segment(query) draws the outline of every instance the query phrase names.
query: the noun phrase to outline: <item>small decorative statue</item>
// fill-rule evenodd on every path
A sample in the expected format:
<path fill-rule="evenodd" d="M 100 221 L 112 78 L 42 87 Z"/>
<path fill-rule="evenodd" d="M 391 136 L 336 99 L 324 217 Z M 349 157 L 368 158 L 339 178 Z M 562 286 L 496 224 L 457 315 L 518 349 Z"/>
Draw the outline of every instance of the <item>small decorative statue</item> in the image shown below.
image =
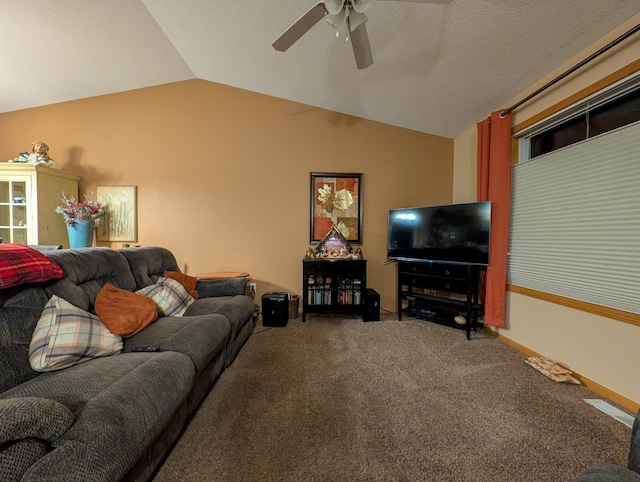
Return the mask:
<path fill-rule="evenodd" d="M 32 143 L 32 147 L 31 152 L 35 154 L 39 155 L 45 160 L 49 158 L 48 154 L 49 148 L 49 146 L 43 142 L 39 141 L 36 141 Z"/>
<path fill-rule="evenodd" d="M 311 259 L 315 258 L 315 252 L 313 248 L 314 247 L 309 246 L 307 250 L 305 255 L 305 259 Z"/>
<path fill-rule="evenodd" d="M 363 259 L 363 255 L 362 251 L 360 247 L 358 247 L 355 251 L 355 253 L 354 254 L 357 259 Z"/>
<path fill-rule="evenodd" d="M 31 153 L 25 152 L 20 153 L 19 156 L 7 162 L 28 163 L 35 165 L 43 165 L 47 167 L 53 165 L 55 162 L 48 156 L 49 147 L 46 143 L 39 141 L 33 141 L 31 149 Z"/>

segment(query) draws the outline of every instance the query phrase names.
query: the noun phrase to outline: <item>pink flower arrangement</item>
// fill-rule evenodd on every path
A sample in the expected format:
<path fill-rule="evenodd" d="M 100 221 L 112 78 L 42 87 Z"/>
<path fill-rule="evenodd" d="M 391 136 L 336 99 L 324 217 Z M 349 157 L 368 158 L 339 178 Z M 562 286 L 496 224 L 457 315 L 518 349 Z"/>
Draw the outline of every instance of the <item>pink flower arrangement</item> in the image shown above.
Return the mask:
<path fill-rule="evenodd" d="M 61 198 L 63 205 L 55 208 L 56 213 L 61 214 L 66 224 L 70 226 L 75 226 L 76 222 L 85 220 L 90 222 L 93 227 L 99 225 L 101 218 L 105 216 L 105 211 L 102 205 L 93 199 L 93 192 L 90 197 L 85 195 L 85 202 L 79 202 L 72 196 L 67 198 L 63 191 Z"/>

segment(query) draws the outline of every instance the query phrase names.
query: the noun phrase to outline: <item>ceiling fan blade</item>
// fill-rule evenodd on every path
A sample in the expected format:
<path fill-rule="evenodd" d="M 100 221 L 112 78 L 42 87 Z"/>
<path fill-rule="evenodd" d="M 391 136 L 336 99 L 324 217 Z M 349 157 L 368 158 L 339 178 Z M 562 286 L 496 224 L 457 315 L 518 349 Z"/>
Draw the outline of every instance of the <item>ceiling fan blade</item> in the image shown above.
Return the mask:
<path fill-rule="evenodd" d="M 271 44 L 278 51 L 284 52 L 289 48 L 317 23 L 328 14 L 323 2 L 319 2 L 305 13 L 284 32 Z"/>
<path fill-rule="evenodd" d="M 358 70 L 359 69 L 365 69 L 374 63 L 365 23 L 363 23 L 349 34 Z"/>

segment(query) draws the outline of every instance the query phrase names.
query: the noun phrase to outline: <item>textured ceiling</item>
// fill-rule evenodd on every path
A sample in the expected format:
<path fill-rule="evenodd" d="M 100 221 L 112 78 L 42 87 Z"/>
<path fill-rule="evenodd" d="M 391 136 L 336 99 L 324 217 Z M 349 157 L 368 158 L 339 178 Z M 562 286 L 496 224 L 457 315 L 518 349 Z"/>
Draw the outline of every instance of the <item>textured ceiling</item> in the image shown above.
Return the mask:
<path fill-rule="evenodd" d="M 635 14 L 640 12 L 640 0 L 454 0 L 448 5 L 386 1 L 374 2 L 368 11 L 367 27 L 375 63 L 366 70 L 357 70 L 350 45 L 322 20 L 286 52 L 276 52 L 270 43 L 317 1 L 312 0 L 0 0 L 0 113 L 182 80 L 198 78 L 431 134 L 453 138 Z"/>

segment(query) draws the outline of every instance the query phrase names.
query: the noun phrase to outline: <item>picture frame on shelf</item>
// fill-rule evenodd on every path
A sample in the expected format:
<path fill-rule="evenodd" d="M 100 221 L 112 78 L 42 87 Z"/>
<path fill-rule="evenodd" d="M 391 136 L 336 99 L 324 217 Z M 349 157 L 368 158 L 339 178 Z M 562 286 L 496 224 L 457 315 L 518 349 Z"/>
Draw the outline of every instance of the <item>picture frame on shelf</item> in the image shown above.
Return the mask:
<path fill-rule="evenodd" d="M 137 242 L 137 186 L 96 186 L 96 192 L 97 202 L 104 206 L 106 215 L 97 229 L 97 241 L 118 242 Z"/>
<path fill-rule="evenodd" d="M 310 196 L 310 242 L 320 242 L 334 226 L 338 229 L 345 239 L 351 243 L 362 244 L 362 173 L 330 173 L 312 172 L 310 175 L 311 179 Z"/>

